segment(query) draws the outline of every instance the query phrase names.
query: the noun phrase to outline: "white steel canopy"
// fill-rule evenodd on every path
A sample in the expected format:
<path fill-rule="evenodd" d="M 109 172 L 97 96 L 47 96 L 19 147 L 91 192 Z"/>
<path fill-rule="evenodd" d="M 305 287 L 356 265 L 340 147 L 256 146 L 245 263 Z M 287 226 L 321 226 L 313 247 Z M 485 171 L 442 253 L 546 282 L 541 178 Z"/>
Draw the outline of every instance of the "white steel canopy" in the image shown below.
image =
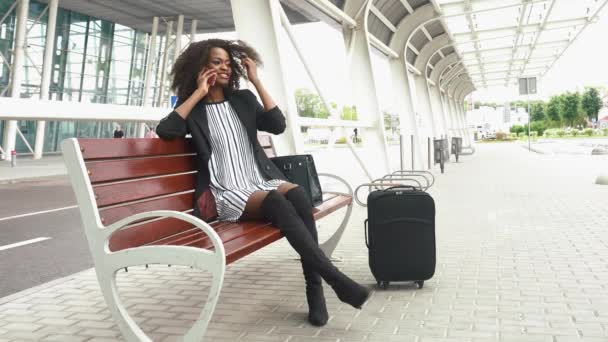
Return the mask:
<path fill-rule="evenodd" d="M 608 2 L 607 0 L 435 0 L 440 8 L 440 15 L 451 34 L 454 47 L 461 57 L 463 66 L 477 88 L 493 86 L 514 84 L 519 77 L 529 77 L 534 76 L 542 78 L 590 23 L 597 21 L 598 15 Z"/>

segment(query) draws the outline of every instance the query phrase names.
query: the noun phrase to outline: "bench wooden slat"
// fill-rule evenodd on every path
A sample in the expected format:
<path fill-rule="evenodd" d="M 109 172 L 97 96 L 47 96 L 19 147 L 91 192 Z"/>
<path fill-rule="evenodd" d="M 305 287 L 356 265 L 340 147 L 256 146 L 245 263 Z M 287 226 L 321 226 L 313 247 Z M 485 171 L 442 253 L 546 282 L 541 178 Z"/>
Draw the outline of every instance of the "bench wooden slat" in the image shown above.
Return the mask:
<path fill-rule="evenodd" d="M 234 237 L 232 229 L 218 234 L 223 241 L 226 258 L 226 263 L 229 264 L 269 244 L 282 238 L 283 236 L 279 229 L 268 224 L 257 225 L 247 228 L 242 234 Z M 211 242 L 207 239 L 198 239 L 184 245 L 188 246 L 208 249 L 212 249 Z"/>
<path fill-rule="evenodd" d="M 166 141 L 161 139 L 134 139 L 78 139 L 78 140 L 84 160 L 111 158 L 126 158 L 148 156 L 157 156 L 175 154 L 196 153 L 189 139 L 175 139 L 170 141 Z"/>
<path fill-rule="evenodd" d="M 247 221 L 245 222 L 231 223 L 231 224 L 221 227 L 221 229 L 215 229 L 223 242 L 225 243 L 241 236 L 250 234 L 258 228 L 271 225 L 267 222 L 261 221 Z M 190 246 L 194 245 L 212 248 L 212 244 L 206 235 L 201 232 L 196 232 L 188 234 L 179 234 L 178 238 L 167 239 L 161 243 L 163 244 L 178 245 Z"/>
<path fill-rule="evenodd" d="M 271 226 L 257 228 L 253 234 L 248 234 L 224 243 L 224 248 L 226 251 L 226 263 L 229 264 L 238 260 L 254 252 L 263 247 L 281 239 L 283 236 L 278 228 Z"/>
<path fill-rule="evenodd" d="M 194 226 L 189 223 L 182 220 L 171 218 L 163 218 L 125 228 L 114 233 L 110 238 L 109 245 L 111 251 L 118 251 L 128 248 L 142 246 L 169 236 L 173 236 L 182 232 L 191 230 Z"/>
<path fill-rule="evenodd" d="M 131 159 L 95 161 L 85 163 L 92 183 L 95 184 L 101 182 L 115 181 L 145 177 L 156 176 L 185 172 L 196 171 L 195 162 L 193 156 L 174 156 L 170 157 L 159 157 Z"/>
<path fill-rule="evenodd" d="M 313 215 L 316 221 L 334 212 L 339 209 L 347 206 L 352 203 L 352 197 L 344 195 L 338 195 L 334 197 L 325 201 L 321 204 L 313 209 Z"/>
<path fill-rule="evenodd" d="M 123 205 L 100 210 L 100 216 L 104 225 L 108 225 L 132 215 L 149 211 L 162 210 L 186 211 L 192 209 L 193 204 L 194 192 L 189 192 L 176 195 L 134 203 L 130 203 Z"/>
<path fill-rule="evenodd" d="M 271 158 L 276 156 L 276 152 L 273 145 L 271 136 L 264 134 L 260 135 L 258 135 L 258 140 L 264 151 L 267 157 Z"/>
<path fill-rule="evenodd" d="M 182 174 L 156 178 L 142 179 L 134 181 L 97 185 L 92 188 L 94 192 L 98 207 L 102 208 L 106 206 L 131 201 L 170 194 L 189 190 L 193 190 L 197 173 L 191 173 L 189 174 Z"/>

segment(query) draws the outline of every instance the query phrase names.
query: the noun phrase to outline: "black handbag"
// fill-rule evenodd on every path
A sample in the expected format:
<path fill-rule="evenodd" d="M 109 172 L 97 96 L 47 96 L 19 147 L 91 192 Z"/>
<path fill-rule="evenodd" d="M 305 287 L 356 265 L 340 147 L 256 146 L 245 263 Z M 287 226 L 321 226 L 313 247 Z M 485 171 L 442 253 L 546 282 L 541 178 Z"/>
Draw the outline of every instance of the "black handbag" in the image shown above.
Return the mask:
<path fill-rule="evenodd" d="M 273 162 L 291 183 L 297 184 L 304 188 L 308 195 L 313 207 L 323 203 L 322 191 L 312 155 L 290 155 L 288 156 L 283 156 L 270 158 Z"/>

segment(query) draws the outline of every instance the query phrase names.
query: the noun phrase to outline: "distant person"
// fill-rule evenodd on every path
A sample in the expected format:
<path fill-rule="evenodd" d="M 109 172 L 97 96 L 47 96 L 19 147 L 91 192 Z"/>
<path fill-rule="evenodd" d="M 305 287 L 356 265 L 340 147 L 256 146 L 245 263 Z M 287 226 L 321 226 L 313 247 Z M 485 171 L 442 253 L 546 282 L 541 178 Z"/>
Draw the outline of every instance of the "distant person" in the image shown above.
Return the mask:
<path fill-rule="evenodd" d="M 175 139 L 190 134 L 199 159 L 198 180 L 195 192 L 194 215 L 211 220 L 210 212 L 204 210 L 209 204 L 198 205 L 198 198 L 214 198 L 218 219 L 224 221 L 239 221 L 265 218 L 277 226 L 301 258 L 309 310 L 308 321 L 315 326 L 325 326 L 329 317 L 323 292 L 322 278 L 330 285 L 340 300 L 356 308 L 361 308 L 371 294 L 368 289 L 353 280 L 336 268 L 319 247 L 316 226 L 310 201 L 304 189 L 287 181 L 284 175 L 265 154 L 257 139 L 257 131 L 265 131 L 274 134 L 282 134 L 286 127 L 285 117 L 258 77 L 257 66 L 261 62 L 258 53 L 244 42 L 218 39 L 210 39 L 189 44 L 176 61 L 171 72 L 172 78 L 172 88 L 177 94 L 179 99 L 174 110 L 161 120 L 155 130 L 161 139 Z M 252 83 L 261 99 L 261 104 L 252 91 L 240 88 L 240 81 L 244 78 Z M 267 280 L 281 282 L 281 278 Z M 277 64 L 268 68 L 278 68 Z"/>
<path fill-rule="evenodd" d="M 354 128 L 353 133 L 354 131 L 353 142 L 353 143 L 357 143 L 358 141 L 358 129 L 356 128 Z"/>
<path fill-rule="evenodd" d="M 158 138 L 158 137 L 153 128 L 149 127 L 148 128 L 148 129 L 144 136 L 144 138 Z"/>
<path fill-rule="evenodd" d="M 117 125 L 113 134 L 114 138 L 122 138 L 124 137 L 124 133 L 120 125 Z"/>

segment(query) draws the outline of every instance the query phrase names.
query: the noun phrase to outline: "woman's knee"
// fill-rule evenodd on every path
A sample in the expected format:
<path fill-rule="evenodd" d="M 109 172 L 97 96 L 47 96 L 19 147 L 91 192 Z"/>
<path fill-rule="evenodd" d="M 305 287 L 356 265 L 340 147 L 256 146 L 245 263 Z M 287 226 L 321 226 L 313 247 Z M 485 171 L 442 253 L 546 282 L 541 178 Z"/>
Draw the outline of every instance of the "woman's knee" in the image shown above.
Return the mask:
<path fill-rule="evenodd" d="M 292 203 L 295 207 L 301 209 L 312 210 L 312 206 L 308 195 L 302 186 L 297 186 L 292 188 L 288 191 L 285 194 L 286 199 Z"/>
<path fill-rule="evenodd" d="M 284 182 L 279 185 L 277 189 L 278 192 L 284 195 L 291 190 L 295 188 L 299 187 L 299 185 L 292 183 L 288 182 Z"/>

